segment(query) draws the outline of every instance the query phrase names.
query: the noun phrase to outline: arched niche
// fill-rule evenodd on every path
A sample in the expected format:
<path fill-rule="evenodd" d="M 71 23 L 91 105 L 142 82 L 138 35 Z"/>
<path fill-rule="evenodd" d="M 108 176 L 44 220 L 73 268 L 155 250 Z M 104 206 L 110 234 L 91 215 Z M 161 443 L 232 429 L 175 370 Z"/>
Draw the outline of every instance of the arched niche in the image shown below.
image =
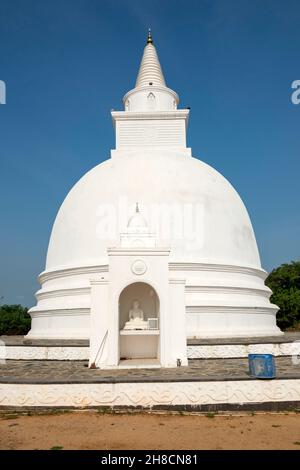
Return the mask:
<path fill-rule="evenodd" d="M 147 97 L 148 107 L 148 109 L 152 109 L 151 110 L 155 109 L 156 105 L 156 99 L 155 95 L 151 92 L 150 92 Z"/>
<path fill-rule="evenodd" d="M 119 318 L 120 340 L 120 364 L 129 364 L 137 360 L 139 365 L 146 365 L 152 364 L 156 365 L 159 364 L 160 350 L 159 317 L 159 299 L 155 290 L 150 284 L 143 282 L 135 282 L 124 288 L 119 297 Z M 145 322 L 150 318 L 158 318 L 158 329 L 141 329 L 127 330 L 123 328 L 129 319 L 129 312 L 135 300 L 139 300 L 139 306 L 143 311 Z"/>
<path fill-rule="evenodd" d="M 132 306 L 134 300 L 138 300 L 141 308 L 144 313 L 144 320 L 148 321 L 148 318 L 159 318 L 159 301 L 158 296 L 154 288 L 150 284 L 143 282 L 136 282 L 131 284 L 124 288 L 120 295 L 119 300 L 119 325 L 120 329 L 123 329 L 125 324 L 129 318 L 129 312 Z"/>

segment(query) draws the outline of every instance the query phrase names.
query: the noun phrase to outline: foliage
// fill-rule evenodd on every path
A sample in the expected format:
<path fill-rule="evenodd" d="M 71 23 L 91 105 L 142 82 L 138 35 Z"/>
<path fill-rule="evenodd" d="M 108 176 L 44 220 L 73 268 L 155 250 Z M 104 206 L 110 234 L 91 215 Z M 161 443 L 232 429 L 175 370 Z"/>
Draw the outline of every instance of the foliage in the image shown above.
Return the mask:
<path fill-rule="evenodd" d="M 0 335 L 23 335 L 27 334 L 30 329 L 31 323 L 31 319 L 27 308 L 20 305 L 2 305 L 0 308 Z"/>
<path fill-rule="evenodd" d="M 289 328 L 294 329 L 300 327 L 300 261 L 294 261 L 290 263 L 283 264 L 271 272 L 266 280 L 267 286 L 271 289 L 273 293 L 270 300 L 280 308 L 277 317 L 278 326 L 283 329 Z"/>

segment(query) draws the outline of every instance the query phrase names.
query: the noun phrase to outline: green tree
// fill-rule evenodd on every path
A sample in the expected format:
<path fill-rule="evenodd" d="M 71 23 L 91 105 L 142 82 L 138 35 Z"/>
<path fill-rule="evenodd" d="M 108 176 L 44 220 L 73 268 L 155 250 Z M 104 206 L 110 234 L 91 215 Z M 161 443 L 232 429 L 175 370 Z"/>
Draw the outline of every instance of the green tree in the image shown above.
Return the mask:
<path fill-rule="evenodd" d="M 266 285 L 271 289 L 273 293 L 270 300 L 280 308 L 277 317 L 278 326 L 283 329 L 299 327 L 300 323 L 300 261 L 293 261 L 290 263 L 283 264 L 271 272 L 266 280 Z"/>
<path fill-rule="evenodd" d="M 0 308 L 0 335 L 23 335 L 27 334 L 30 329 L 31 319 L 27 308 L 20 305 L 2 305 Z"/>

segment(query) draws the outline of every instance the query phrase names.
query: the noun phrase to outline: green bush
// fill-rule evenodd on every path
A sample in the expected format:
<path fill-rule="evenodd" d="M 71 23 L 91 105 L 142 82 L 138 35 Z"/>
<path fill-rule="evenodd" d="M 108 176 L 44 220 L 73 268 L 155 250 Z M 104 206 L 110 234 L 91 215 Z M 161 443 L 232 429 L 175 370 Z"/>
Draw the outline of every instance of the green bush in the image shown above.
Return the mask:
<path fill-rule="evenodd" d="M 0 335 L 23 335 L 27 334 L 30 329 L 31 323 L 31 318 L 26 307 L 22 307 L 21 305 L 2 305 L 0 308 Z"/>
<path fill-rule="evenodd" d="M 283 264 L 271 272 L 266 280 L 266 285 L 271 289 L 273 293 L 270 299 L 272 303 L 276 304 L 280 309 L 277 315 L 277 320 L 278 326 L 282 329 L 299 329 L 300 325 L 300 261 L 294 261 L 290 263 Z"/>

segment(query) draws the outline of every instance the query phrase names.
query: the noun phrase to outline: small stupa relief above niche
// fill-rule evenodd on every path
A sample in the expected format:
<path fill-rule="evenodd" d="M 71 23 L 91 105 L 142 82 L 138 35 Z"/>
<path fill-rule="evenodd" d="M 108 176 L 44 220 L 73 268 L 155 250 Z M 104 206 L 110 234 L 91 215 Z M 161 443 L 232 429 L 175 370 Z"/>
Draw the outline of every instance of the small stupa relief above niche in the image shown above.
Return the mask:
<path fill-rule="evenodd" d="M 150 230 L 147 222 L 144 216 L 140 212 L 138 203 L 136 203 L 135 211 L 133 213 L 129 218 L 127 226 L 125 231 L 120 233 L 120 241 L 121 247 L 128 247 L 132 248 L 136 247 L 140 248 L 149 247 L 155 247 L 156 242 L 156 238 L 154 234 Z M 139 274 L 136 271 L 135 274 Z"/>

